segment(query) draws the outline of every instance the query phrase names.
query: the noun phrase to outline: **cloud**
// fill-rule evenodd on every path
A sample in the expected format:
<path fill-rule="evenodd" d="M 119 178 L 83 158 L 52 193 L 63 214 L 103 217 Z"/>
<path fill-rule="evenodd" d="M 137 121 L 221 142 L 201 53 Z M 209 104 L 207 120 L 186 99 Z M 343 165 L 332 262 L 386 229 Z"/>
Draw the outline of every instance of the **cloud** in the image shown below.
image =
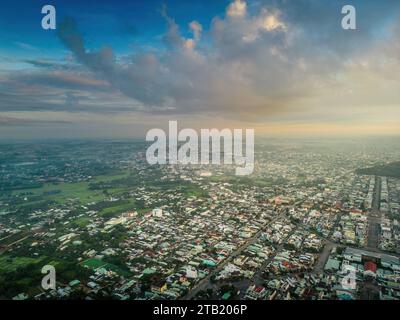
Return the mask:
<path fill-rule="evenodd" d="M 197 21 L 192 21 L 189 25 L 190 28 L 193 33 L 194 39 L 195 41 L 199 41 L 201 37 L 201 34 L 203 29 L 201 24 Z"/>
<path fill-rule="evenodd" d="M 87 112 L 105 114 L 131 112 L 135 110 L 140 110 L 141 105 L 136 105 L 129 99 L 118 93 L 106 91 L 102 92 L 89 93 L 86 91 L 68 90 L 52 88 L 51 87 L 44 91 L 44 86 L 19 86 L 7 92 L 0 92 L 0 112 L 42 112 L 46 111 L 67 112 L 77 113 L 78 112 Z"/>
<path fill-rule="evenodd" d="M 72 92 L 67 92 L 65 95 L 65 105 L 68 107 L 73 107 L 77 106 L 80 102 L 81 97 L 76 95 Z"/>
<path fill-rule="evenodd" d="M 75 69 L 76 71 L 77 67 L 67 63 L 63 63 L 56 60 L 44 59 L 26 59 L 22 61 L 22 62 L 26 63 L 34 67 L 39 68 L 53 70 L 62 70 L 71 71 Z"/>
<path fill-rule="evenodd" d="M 281 19 L 278 11 L 268 11 L 264 9 L 252 16 L 246 16 L 246 2 L 237 0 L 228 7 L 226 19 L 215 19 L 211 25 L 212 47 L 210 51 L 199 49 L 203 27 L 196 20 L 188 24 L 194 38 L 185 38 L 175 20 L 169 16 L 164 6 L 161 13 L 167 24 L 167 30 L 163 38 L 168 50 L 161 52 L 146 52 L 132 55 L 131 63 L 125 64 L 118 62 L 112 49 L 106 47 L 96 51 L 90 51 L 85 48 L 84 41 L 74 21 L 70 19 L 63 22 L 59 27 L 59 37 L 66 47 L 71 50 L 78 61 L 125 95 L 147 106 L 146 112 L 188 113 L 224 111 L 230 109 L 235 113 L 241 110 L 246 100 L 247 111 L 253 111 L 258 108 L 265 108 L 268 114 L 268 104 L 272 103 L 284 105 L 273 96 L 276 85 L 267 92 L 263 92 L 251 83 L 257 76 L 262 78 L 260 72 L 281 72 L 275 69 L 277 62 L 284 64 L 288 63 L 279 57 L 279 46 L 284 46 L 286 25 Z M 264 64 L 260 59 L 278 60 Z M 263 64 L 261 70 L 257 65 L 258 61 Z M 240 17 L 243 19 L 231 19 L 231 17 Z"/>
<path fill-rule="evenodd" d="M 48 72 L 18 72 L 14 75 L 9 78 L 11 82 L 12 81 L 20 85 L 35 86 L 52 87 L 56 88 L 69 89 L 99 91 L 103 91 L 108 89 L 109 87 L 108 83 L 104 81 L 95 79 L 83 73 L 74 73 L 54 71 Z"/>
<path fill-rule="evenodd" d="M 227 8 L 227 16 L 229 17 L 240 18 L 245 16 L 246 14 L 247 8 L 247 4 L 245 1 L 241 0 L 236 0 L 229 4 L 229 5 Z"/>
<path fill-rule="evenodd" d="M 399 69 L 399 21 L 400 6 L 398 1 L 388 0 L 388 5 L 383 6 L 377 1 L 354 1 L 358 14 L 358 31 L 344 31 L 340 26 L 342 1 L 298 0 L 294 1 L 276 0 L 249 2 L 242 0 L 233 0 L 222 15 L 214 17 L 208 25 L 194 20 L 182 29 L 176 20 L 169 15 L 165 6 L 161 9 L 161 17 L 166 23 L 166 31 L 161 37 L 162 43 L 150 49 L 144 47 L 125 56 L 118 56 L 111 47 L 105 46 L 97 50 L 89 50 L 74 19 L 67 19 L 58 25 L 58 37 L 75 58 L 73 63 L 31 59 L 25 61 L 37 68 L 37 72 L 25 71 L 9 75 L 0 85 L 8 89 L 8 94 L 0 95 L 0 110 L 20 109 L 79 110 L 94 112 L 108 112 L 114 108 L 115 112 L 133 111 L 154 114 L 194 116 L 204 114 L 232 119 L 259 121 L 285 117 L 291 113 L 304 118 L 314 118 L 313 110 L 337 108 L 338 113 L 353 106 L 366 105 L 365 113 L 384 104 L 392 105 L 399 96 L 390 92 L 400 92 L 398 77 L 394 71 Z M 48 90 L 46 95 L 37 91 L 41 88 Z"/>
<path fill-rule="evenodd" d="M 58 120 L 44 120 L 34 119 L 24 118 L 18 117 L 20 118 L 8 117 L 0 116 L 0 126 L 34 126 L 49 125 L 62 124 L 66 124 L 70 123 L 68 121 Z"/>
<path fill-rule="evenodd" d="M 38 49 L 38 48 L 30 44 L 24 42 L 20 42 L 18 41 L 14 43 L 15 45 L 24 50 L 35 51 L 39 50 Z"/>

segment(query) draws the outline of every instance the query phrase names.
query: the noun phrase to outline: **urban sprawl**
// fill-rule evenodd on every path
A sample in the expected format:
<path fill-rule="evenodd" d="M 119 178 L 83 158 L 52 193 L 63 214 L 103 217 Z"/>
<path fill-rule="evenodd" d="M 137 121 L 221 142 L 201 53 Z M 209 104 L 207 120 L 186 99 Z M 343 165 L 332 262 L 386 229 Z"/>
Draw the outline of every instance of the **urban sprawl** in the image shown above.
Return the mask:
<path fill-rule="evenodd" d="M 390 164 L 399 159 L 400 151 L 397 141 L 278 141 L 256 142 L 254 174 L 243 177 L 235 176 L 233 165 L 148 165 L 145 158 L 146 144 L 139 142 L 73 142 L 0 145 L 0 284 L 0 298 L 5 299 L 221 299 L 280 300 L 301 299 L 400 299 L 400 178 L 395 174 L 383 175 L 378 171 L 366 174 L 362 169 Z M 55 290 L 44 290 L 41 286 L 43 265 L 55 266 L 57 280 Z M 346 286 L 350 265 L 355 271 L 355 286 Z"/>

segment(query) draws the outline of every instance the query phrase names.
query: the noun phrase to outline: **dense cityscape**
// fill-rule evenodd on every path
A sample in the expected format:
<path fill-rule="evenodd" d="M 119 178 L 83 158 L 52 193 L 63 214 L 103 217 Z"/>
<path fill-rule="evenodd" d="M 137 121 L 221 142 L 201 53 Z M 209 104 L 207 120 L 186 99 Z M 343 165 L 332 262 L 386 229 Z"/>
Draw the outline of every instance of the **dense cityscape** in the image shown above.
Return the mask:
<path fill-rule="evenodd" d="M 354 317 L 360 317 L 360 312 L 387 314 L 391 300 L 400 300 L 400 0 L 329 0 L 145 0 L 48 1 L 2 0 L 0 14 L 0 305 L 10 305 L 13 315 L 24 310 L 34 318 L 33 308 L 38 308 L 38 316 L 90 317 L 122 314 L 125 307 L 128 317 L 177 318 L 231 317 L 255 319 L 269 317 L 292 312 L 296 315 L 343 318 L 354 310 Z M 76 307 L 84 304 L 87 315 Z"/>
<path fill-rule="evenodd" d="M 145 143 L 138 141 L 74 141 L 0 144 L 0 298 L 19 300 L 78 299 L 155 300 L 199 299 L 290 300 L 332 300 L 369 299 L 396 300 L 400 298 L 400 172 L 398 162 L 400 151 L 398 139 L 374 139 L 324 140 L 260 140 L 256 142 L 254 174 L 244 177 L 234 176 L 234 165 L 177 165 L 149 166 L 145 158 Z M 44 265 L 54 265 L 57 276 L 56 289 L 43 291 L 41 270 Z"/>

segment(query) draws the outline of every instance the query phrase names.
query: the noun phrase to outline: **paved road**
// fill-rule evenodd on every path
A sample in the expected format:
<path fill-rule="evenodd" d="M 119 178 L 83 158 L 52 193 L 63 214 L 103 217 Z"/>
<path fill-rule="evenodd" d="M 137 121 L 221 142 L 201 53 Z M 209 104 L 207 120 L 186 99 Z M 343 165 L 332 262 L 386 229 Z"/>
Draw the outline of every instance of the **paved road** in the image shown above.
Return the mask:
<path fill-rule="evenodd" d="M 339 245 L 330 239 L 330 237 L 339 224 L 340 221 L 343 213 L 339 213 L 336 215 L 336 219 L 333 227 L 328 236 L 329 237 L 324 237 L 321 235 L 318 236 L 324 241 L 324 246 L 313 269 L 313 273 L 318 274 L 323 272 L 324 268 L 325 265 L 329 257 L 331 250 L 335 247 Z"/>
<path fill-rule="evenodd" d="M 380 226 L 382 215 L 379 209 L 380 205 L 381 183 L 381 177 L 376 177 L 373 200 L 372 205 L 372 209 L 368 216 L 368 228 L 367 249 L 377 249 L 379 242 Z"/>
<path fill-rule="evenodd" d="M 232 252 L 230 256 L 221 263 L 214 269 L 204 278 L 197 283 L 188 293 L 188 294 L 181 299 L 185 300 L 189 300 L 195 297 L 199 291 L 207 289 L 210 282 L 211 277 L 216 274 L 220 271 L 230 262 L 243 250 L 256 241 L 256 240 L 260 235 L 264 229 L 265 228 L 261 228 L 254 236 L 250 238 L 242 245 Z"/>
<path fill-rule="evenodd" d="M 378 243 L 380 231 L 381 213 L 379 209 L 381 188 L 381 178 L 377 177 L 376 179 L 372 209 L 368 217 L 368 236 L 367 241 L 368 245 L 362 249 L 378 253 L 386 253 L 378 248 Z M 216 274 L 221 270 L 248 246 L 256 241 L 265 228 L 279 218 L 282 214 L 279 214 L 251 238 L 246 241 L 243 245 L 238 248 L 225 260 L 213 270 L 203 279 L 196 284 L 189 292 L 186 296 L 181 298 L 185 300 L 194 298 L 199 291 L 210 288 L 214 289 L 218 287 L 210 282 L 211 277 Z M 322 273 L 331 251 L 333 247 L 340 245 L 330 240 L 332 239 L 320 236 L 324 242 L 324 247 L 313 269 L 313 273 Z M 260 268 L 253 278 L 253 282 L 257 284 L 262 284 L 263 280 L 261 275 L 263 268 Z M 282 248 L 286 240 L 290 235 L 277 247 L 278 250 Z M 274 255 L 266 261 L 264 265 L 268 264 L 273 259 Z M 335 227 L 340 219 L 340 215 L 338 215 L 335 225 Z M 399 254 L 390 253 L 390 255 L 400 257 Z M 360 249 L 359 247 L 346 245 L 348 247 L 352 247 Z M 302 228 L 302 226 L 297 225 L 298 228 Z"/>
<path fill-rule="evenodd" d="M 317 261 L 313 269 L 313 273 L 314 273 L 318 274 L 323 272 L 324 268 L 325 265 L 329 257 L 331 250 L 338 245 L 331 241 L 325 240 L 325 244 L 323 249 L 319 256 Z"/>
<path fill-rule="evenodd" d="M 220 271 L 230 262 L 246 248 L 250 245 L 256 242 L 261 234 L 265 229 L 268 226 L 279 218 L 282 214 L 277 214 L 273 219 L 269 221 L 269 223 L 261 228 L 255 235 L 250 238 L 242 245 L 230 254 L 230 256 L 221 263 L 214 269 L 204 278 L 197 283 L 186 295 L 180 298 L 184 300 L 189 300 L 195 297 L 197 293 L 208 288 L 212 287 L 210 280 L 212 276 L 217 274 Z"/>

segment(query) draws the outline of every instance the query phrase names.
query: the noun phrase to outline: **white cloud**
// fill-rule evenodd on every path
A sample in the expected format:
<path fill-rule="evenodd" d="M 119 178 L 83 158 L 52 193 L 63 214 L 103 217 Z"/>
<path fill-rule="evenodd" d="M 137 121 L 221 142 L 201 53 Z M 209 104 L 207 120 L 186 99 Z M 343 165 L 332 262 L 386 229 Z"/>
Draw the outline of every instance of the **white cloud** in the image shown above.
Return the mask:
<path fill-rule="evenodd" d="M 192 21 L 189 25 L 189 26 L 193 33 L 194 39 L 195 41 L 199 41 L 201 37 L 202 30 L 203 30 L 202 26 L 199 22 L 195 21 Z"/>
<path fill-rule="evenodd" d="M 230 17 L 243 17 L 246 15 L 247 9 L 247 5 L 245 1 L 241 0 L 234 0 L 227 8 L 227 16 Z"/>
<path fill-rule="evenodd" d="M 168 25 L 163 39 L 166 45 L 164 50 L 134 52 L 128 60 L 118 59 L 111 48 L 105 48 L 98 51 L 89 51 L 85 48 L 83 39 L 72 24 L 60 24 L 60 36 L 64 43 L 73 53 L 76 61 L 85 66 L 90 76 L 83 89 L 91 92 L 92 100 L 79 98 L 78 108 L 85 108 L 104 101 L 104 96 L 94 90 L 99 87 L 112 91 L 111 100 L 118 91 L 117 104 L 128 108 L 132 102 L 132 109 L 157 114 L 199 114 L 222 115 L 227 118 L 263 120 L 272 116 L 285 115 L 295 110 L 307 117 L 314 117 L 306 111 L 315 108 L 332 108 L 337 104 L 346 108 L 352 105 L 368 104 L 368 108 L 381 103 L 393 104 L 398 96 L 387 91 L 400 92 L 397 74 L 400 64 L 398 57 L 399 38 L 394 30 L 378 43 L 365 28 L 356 34 L 344 34 L 338 26 L 330 20 L 315 31 L 316 25 L 327 20 L 332 11 L 298 17 L 298 1 L 291 6 L 255 6 L 248 10 L 245 0 L 236 0 L 228 5 L 225 17 L 215 17 L 208 28 L 195 20 L 187 26 L 190 36 L 183 36 L 178 23 L 163 10 L 162 14 Z M 65 103 L 65 90 L 76 90 L 75 84 L 82 86 L 82 81 L 42 74 L 40 78 L 34 77 L 36 84 L 59 86 L 64 86 L 60 100 Z M 22 101 L 20 108 L 31 108 L 28 101 Z M 100 84 L 92 83 L 94 76 Z M 308 0 L 299 0 L 303 6 Z M 393 77 L 389 84 L 384 81 Z M 56 109 L 51 104 L 48 109 Z M 353 60 L 360 63 L 348 63 Z M 31 78 L 26 76 L 25 82 Z M 78 92 L 80 98 L 84 95 Z"/>

